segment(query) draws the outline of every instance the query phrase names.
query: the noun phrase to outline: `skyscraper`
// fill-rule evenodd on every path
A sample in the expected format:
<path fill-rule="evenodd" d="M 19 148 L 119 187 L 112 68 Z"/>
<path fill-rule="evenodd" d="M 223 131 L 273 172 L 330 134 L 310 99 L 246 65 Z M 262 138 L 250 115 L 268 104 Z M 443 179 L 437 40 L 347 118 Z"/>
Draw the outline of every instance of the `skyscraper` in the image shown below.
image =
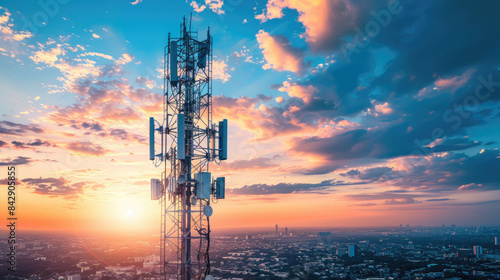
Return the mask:
<path fill-rule="evenodd" d="M 276 224 L 275 229 L 275 234 L 278 235 L 279 234 L 278 231 L 278 224 Z"/>
<path fill-rule="evenodd" d="M 498 243 L 498 237 L 495 237 L 494 240 L 494 245 L 496 246 L 500 245 Z"/>
<path fill-rule="evenodd" d="M 288 236 L 288 229 L 289 228 L 285 227 L 285 236 Z"/>
<path fill-rule="evenodd" d="M 349 246 L 348 244 L 348 256 L 350 257 L 354 257 L 355 255 L 355 249 L 356 249 L 354 244 L 350 244 Z"/>
<path fill-rule="evenodd" d="M 482 246 L 473 246 L 473 252 L 476 257 L 480 257 L 478 256 L 482 255 Z"/>

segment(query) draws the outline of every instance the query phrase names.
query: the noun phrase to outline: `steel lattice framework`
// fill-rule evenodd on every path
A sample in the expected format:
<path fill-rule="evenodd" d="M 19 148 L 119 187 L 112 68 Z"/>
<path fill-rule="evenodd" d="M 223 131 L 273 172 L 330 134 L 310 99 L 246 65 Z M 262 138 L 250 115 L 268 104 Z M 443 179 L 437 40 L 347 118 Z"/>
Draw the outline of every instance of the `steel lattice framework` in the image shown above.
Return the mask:
<path fill-rule="evenodd" d="M 161 207 L 161 218 L 160 257 L 163 268 L 162 279 L 203 279 L 210 271 L 209 249 L 210 243 L 210 225 L 206 210 L 210 208 L 211 199 L 196 197 L 194 193 L 198 183 L 195 179 L 195 174 L 209 171 L 209 163 L 213 161 L 220 163 L 221 148 L 216 148 L 216 144 L 220 145 L 219 125 L 212 123 L 212 43 L 208 28 L 206 40 L 201 41 L 197 39 L 198 33 L 187 26 L 185 17 L 180 27 L 180 37 L 174 38 L 168 35 L 168 44 L 164 50 L 164 106 L 163 123 L 156 129 L 161 135 L 161 154 L 154 156 L 156 166 L 165 165 L 161 176 L 159 196 Z M 215 182 L 210 182 L 210 194 L 215 192 Z M 212 201 L 217 202 L 214 194 Z M 178 115 L 182 115 L 182 124 Z"/>

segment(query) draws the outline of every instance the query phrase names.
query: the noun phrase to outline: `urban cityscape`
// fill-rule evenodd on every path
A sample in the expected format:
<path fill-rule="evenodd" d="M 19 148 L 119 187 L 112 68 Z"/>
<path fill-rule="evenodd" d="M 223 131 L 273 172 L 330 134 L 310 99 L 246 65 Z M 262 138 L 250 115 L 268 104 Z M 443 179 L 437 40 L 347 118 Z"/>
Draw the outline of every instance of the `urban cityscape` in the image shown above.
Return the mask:
<path fill-rule="evenodd" d="M 458 227 L 454 225 L 444 225 L 437 227 L 402 225 L 391 227 L 320 229 L 296 229 L 277 225 L 273 228 L 238 230 L 215 234 L 212 240 L 211 264 L 213 277 L 222 280 L 255 279 L 401 279 L 500 279 L 500 227 Z M 157 238 L 145 239 L 131 235 L 118 239 L 108 239 L 68 236 L 56 234 L 30 233 L 19 238 L 18 248 L 17 273 L 6 273 L 8 264 L 4 259 L 0 264 L 0 278 L 5 279 L 51 279 L 74 280 L 123 279 L 160 279 L 161 266 Z M 2 239 L 2 253 L 7 245 Z"/>

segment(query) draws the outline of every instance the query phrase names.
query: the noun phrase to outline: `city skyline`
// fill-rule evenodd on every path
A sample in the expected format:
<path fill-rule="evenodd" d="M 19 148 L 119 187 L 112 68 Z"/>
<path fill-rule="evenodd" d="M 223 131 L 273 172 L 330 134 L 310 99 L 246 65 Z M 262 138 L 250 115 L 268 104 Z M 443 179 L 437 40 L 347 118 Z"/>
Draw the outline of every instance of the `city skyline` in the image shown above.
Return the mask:
<path fill-rule="evenodd" d="M 495 36 L 500 20 L 495 13 L 500 3 L 493 1 L 441 1 L 437 2 L 395 1 L 320 0 L 316 1 L 270 0 L 253 2 L 212 0 L 172 1 L 135 0 L 119 2 L 54 0 L 31 5 L 21 1 L 2 3 L 0 11 L 0 81 L 2 92 L 0 138 L 2 185 L 7 184 L 7 166 L 17 166 L 18 230 L 66 231 L 84 234 L 95 232 L 111 233 L 124 232 L 158 234 L 160 225 L 159 205 L 150 199 L 150 179 L 159 177 L 160 172 L 148 159 L 148 117 L 162 118 L 163 52 L 169 33 L 177 34 L 180 22 L 185 15 L 203 40 L 208 26 L 214 41 L 213 98 L 214 120 L 229 119 L 228 160 L 220 165 L 212 165 L 213 172 L 226 177 L 226 199 L 218 202 L 210 219 L 213 228 L 225 229 L 280 226 L 280 230 L 307 227 L 313 228 L 416 225 L 499 226 L 500 198 L 499 149 L 500 39 Z"/>

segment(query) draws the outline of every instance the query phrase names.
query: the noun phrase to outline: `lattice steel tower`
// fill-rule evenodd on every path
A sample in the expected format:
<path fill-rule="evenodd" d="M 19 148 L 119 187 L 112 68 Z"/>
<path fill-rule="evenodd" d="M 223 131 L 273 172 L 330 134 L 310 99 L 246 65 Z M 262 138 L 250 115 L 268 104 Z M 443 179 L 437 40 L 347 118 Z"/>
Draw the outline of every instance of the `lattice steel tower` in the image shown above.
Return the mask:
<path fill-rule="evenodd" d="M 164 170 L 161 175 L 161 179 L 151 179 L 152 199 L 161 201 L 161 217 L 160 256 L 162 267 L 162 279 L 196 280 L 213 279 L 210 275 L 210 260 L 209 256 L 210 240 L 210 217 L 212 213 L 211 202 L 216 203 L 218 199 L 223 199 L 225 195 L 225 177 L 212 179 L 208 164 L 212 161 L 219 163 L 227 158 L 227 119 L 216 124 L 212 122 L 212 39 L 208 28 L 206 39 L 200 42 L 197 38 L 197 33 L 187 26 L 185 17 L 180 27 L 180 37 L 172 38 L 168 34 L 168 44 L 164 50 L 164 111 L 162 124 L 150 117 L 150 158 L 158 168 L 164 162 Z M 155 134 L 159 134 L 161 141 L 161 153 L 155 154 Z"/>

